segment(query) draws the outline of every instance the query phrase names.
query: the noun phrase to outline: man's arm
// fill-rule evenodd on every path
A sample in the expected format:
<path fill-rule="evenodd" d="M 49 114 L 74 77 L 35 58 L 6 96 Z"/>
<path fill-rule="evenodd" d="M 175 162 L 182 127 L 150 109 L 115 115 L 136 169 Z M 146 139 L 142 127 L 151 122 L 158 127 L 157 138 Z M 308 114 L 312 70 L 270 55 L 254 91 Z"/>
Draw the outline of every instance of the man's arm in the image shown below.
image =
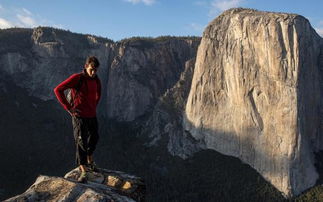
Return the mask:
<path fill-rule="evenodd" d="M 54 92 L 58 100 L 65 110 L 68 111 L 70 110 L 72 106 L 70 104 L 67 100 L 65 96 L 64 91 L 69 88 L 74 88 L 77 84 L 79 82 L 80 76 L 79 74 L 74 74 L 69 77 L 69 78 L 62 82 L 56 87 L 54 88 Z"/>

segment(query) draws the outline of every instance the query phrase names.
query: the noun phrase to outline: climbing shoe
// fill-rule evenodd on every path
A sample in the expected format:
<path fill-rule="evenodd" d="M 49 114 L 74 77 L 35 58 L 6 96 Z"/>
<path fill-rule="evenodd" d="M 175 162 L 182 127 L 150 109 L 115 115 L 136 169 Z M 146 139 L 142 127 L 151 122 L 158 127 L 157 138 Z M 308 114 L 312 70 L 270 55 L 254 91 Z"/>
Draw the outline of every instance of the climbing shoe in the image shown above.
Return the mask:
<path fill-rule="evenodd" d="M 84 172 L 82 171 L 78 179 L 76 180 L 81 183 L 86 183 L 87 181 L 87 172 Z"/>
<path fill-rule="evenodd" d="M 92 162 L 87 164 L 88 169 L 91 171 L 95 172 L 99 172 L 98 168 L 94 161 L 92 161 Z"/>

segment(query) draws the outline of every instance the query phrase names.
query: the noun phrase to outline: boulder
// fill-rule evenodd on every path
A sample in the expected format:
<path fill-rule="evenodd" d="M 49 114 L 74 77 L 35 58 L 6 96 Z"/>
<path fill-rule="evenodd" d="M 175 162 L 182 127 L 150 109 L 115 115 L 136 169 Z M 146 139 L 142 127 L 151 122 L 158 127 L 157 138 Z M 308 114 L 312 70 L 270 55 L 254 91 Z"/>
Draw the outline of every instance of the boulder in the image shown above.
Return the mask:
<path fill-rule="evenodd" d="M 145 184 L 141 178 L 118 171 L 114 171 L 100 168 L 98 172 L 89 172 L 87 183 L 78 183 L 76 180 L 80 174 L 79 168 L 75 168 L 66 174 L 64 178 L 41 175 L 37 178 L 34 184 L 29 187 L 25 192 L 21 194 L 6 200 L 7 202 L 12 201 L 62 201 L 66 202 L 83 201 L 118 201 L 122 202 L 143 201 L 145 200 Z"/>

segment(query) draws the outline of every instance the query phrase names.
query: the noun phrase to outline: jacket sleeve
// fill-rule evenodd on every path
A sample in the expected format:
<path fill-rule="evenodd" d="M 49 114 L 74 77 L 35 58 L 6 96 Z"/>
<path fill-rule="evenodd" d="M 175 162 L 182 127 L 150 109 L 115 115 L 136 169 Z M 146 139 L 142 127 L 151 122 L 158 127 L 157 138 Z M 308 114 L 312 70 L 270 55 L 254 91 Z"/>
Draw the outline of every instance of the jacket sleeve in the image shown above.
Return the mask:
<path fill-rule="evenodd" d="M 98 84 L 97 89 L 97 91 L 96 104 L 97 106 L 101 97 L 101 83 L 99 78 L 97 84 Z"/>
<path fill-rule="evenodd" d="M 74 74 L 72 75 L 64 81 L 59 84 L 59 85 L 54 88 L 54 92 L 58 100 L 65 110 L 70 110 L 72 106 L 70 105 L 65 96 L 64 91 L 67 89 L 71 88 L 75 88 L 80 78 L 80 75 L 78 74 Z"/>

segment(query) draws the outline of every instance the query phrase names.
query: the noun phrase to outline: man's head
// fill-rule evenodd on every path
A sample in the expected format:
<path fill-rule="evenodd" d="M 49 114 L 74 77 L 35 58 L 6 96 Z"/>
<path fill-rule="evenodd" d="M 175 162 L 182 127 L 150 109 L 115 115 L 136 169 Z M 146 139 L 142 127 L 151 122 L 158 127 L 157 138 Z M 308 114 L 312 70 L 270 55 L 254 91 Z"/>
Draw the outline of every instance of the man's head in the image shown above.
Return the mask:
<path fill-rule="evenodd" d="M 85 67 L 84 65 L 87 74 L 91 77 L 94 77 L 96 74 L 96 72 L 100 64 L 98 60 L 95 56 L 89 56 L 86 60 Z"/>

